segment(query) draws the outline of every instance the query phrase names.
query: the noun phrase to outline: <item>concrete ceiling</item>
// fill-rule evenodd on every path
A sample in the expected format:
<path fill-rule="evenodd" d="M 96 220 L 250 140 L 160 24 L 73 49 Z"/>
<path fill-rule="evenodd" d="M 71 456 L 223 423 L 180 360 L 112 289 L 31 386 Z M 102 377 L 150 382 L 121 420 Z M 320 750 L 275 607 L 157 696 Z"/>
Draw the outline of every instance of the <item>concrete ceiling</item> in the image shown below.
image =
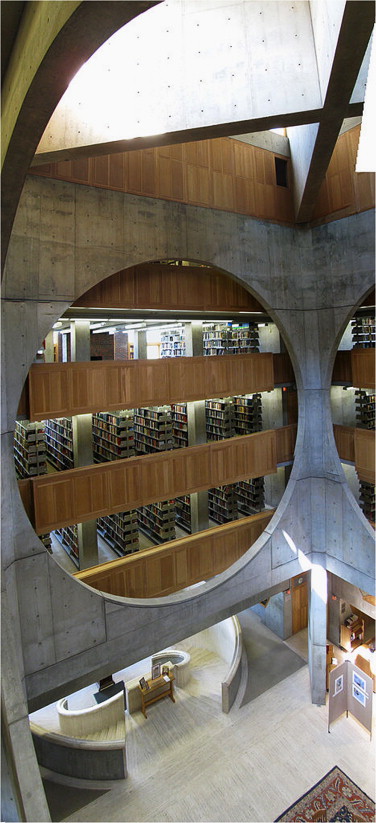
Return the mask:
<path fill-rule="evenodd" d="M 281 0 L 205 0 L 191 4 L 190 0 L 170 0 L 168 4 L 152 0 L 121 2 L 99 2 L 2 3 L 2 22 L 5 47 L 2 57 L 5 74 L 3 84 L 3 144 L 5 156 L 2 175 L 2 256 L 4 260 L 16 208 L 29 165 L 70 157 L 91 156 L 158 145 L 259 132 L 276 127 L 288 127 L 293 168 L 296 221 L 308 221 L 344 118 L 362 115 L 367 73 L 368 47 L 374 23 L 373 1 Z M 149 47 L 137 52 L 136 40 L 131 54 L 145 56 L 155 40 L 158 46 L 150 68 L 134 58 L 127 75 L 121 75 L 128 119 L 135 113 L 141 129 L 126 140 L 123 132 L 111 134 L 115 113 L 111 116 L 104 133 L 86 118 L 64 105 L 64 94 L 75 73 L 105 41 L 123 26 L 139 38 L 149 15 L 153 15 Z M 97 113 L 107 109 L 100 99 L 100 88 L 94 88 Z M 222 22 L 221 37 L 218 33 L 217 23 Z M 143 120 L 148 117 L 149 131 Z M 162 22 L 158 31 L 158 14 Z"/>
<path fill-rule="evenodd" d="M 95 93 L 95 106 L 90 103 L 88 91 L 77 82 L 62 99 L 48 125 L 32 162 L 37 165 L 56 161 L 225 136 L 259 132 L 278 126 L 287 128 L 293 168 L 295 213 L 297 223 L 309 221 L 344 119 L 362 114 L 369 58 L 369 45 L 374 22 L 374 3 L 366 0 L 330 3 L 301 0 L 294 3 L 265 0 L 261 2 L 207 2 L 199 4 L 193 0 L 175 0 L 171 3 L 162 3 L 128 25 L 88 62 L 85 68 Z M 216 38 L 208 37 L 211 30 L 216 32 Z"/>

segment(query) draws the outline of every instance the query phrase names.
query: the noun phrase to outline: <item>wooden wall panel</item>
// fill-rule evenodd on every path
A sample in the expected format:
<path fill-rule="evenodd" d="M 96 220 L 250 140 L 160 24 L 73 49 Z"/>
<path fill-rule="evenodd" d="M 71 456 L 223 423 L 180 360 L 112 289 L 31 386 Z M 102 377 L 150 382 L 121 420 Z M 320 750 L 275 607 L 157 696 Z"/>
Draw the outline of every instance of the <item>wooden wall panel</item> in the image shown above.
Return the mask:
<path fill-rule="evenodd" d="M 290 462 L 294 459 L 294 454 L 297 430 L 297 424 L 291 424 L 275 430 L 276 436 L 276 459 L 278 464 Z"/>
<path fill-rule="evenodd" d="M 339 457 L 344 460 L 354 463 L 355 461 L 354 438 L 354 433 L 355 429 L 353 427 L 343 426 L 338 424 L 334 424 L 333 429 Z"/>
<path fill-rule="evenodd" d="M 276 434 L 274 429 L 228 440 L 181 449 L 73 469 L 58 473 L 36 477 L 32 481 L 36 532 L 40 534 L 69 524 L 83 522 L 108 514 L 130 509 L 206 489 L 215 486 L 276 472 Z"/>
<path fill-rule="evenodd" d="M 253 353 L 242 355 L 228 355 L 221 357 L 170 358 L 154 360 L 73 362 L 69 363 L 41 363 L 32 365 L 29 374 L 29 419 L 35 421 L 98 411 L 136 408 L 142 406 L 149 406 L 270 390 L 274 388 L 273 357 L 272 353 Z"/>
<path fill-rule="evenodd" d="M 77 306 L 105 308 L 134 308 L 179 309 L 203 311 L 246 311 L 263 311 L 262 306 L 242 285 L 224 273 L 208 267 L 200 266 L 172 266 L 155 264 L 144 264 L 115 273 L 85 293 L 72 305 Z"/>
<path fill-rule="evenodd" d="M 295 377 L 293 368 L 289 354 L 285 352 L 280 353 L 273 353 L 274 386 L 284 385 L 295 382 Z"/>
<path fill-rule="evenodd" d="M 344 426 L 336 424 L 333 427 L 335 439 L 339 455 L 341 459 L 354 463 L 359 479 L 374 484 L 375 482 L 375 434 L 374 430 L 363 429 Z"/>
<path fill-rule="evenodd" d="M 336 355 L 332 375 L 332 383 L 347 383 L 352 385 L 352 373 L 351 350 L 339 350 Z"/>
<path fill-rule="evenodd" d="M 357 348 L 351 349 L 351 358 L 352 386 L 359 388 L 375 388 L 375 348 L 369 348 L 365 349 Z"/>
<path fill-rule="evenodd" d="M 360 429 L 354 429 L 354 444 L 355 464 L 359 479 L 368 483 L 375 484 L 375 434 L 374 430 Z"/>
<path fill-rule="evenodd" d="M 203 580 L 209 579 L 229 567 L 247 551 L 265 529 L 274 513 L 268 511 L 221 526 L 147 550 L 76 573 L 75 577 L 96 589 L 118 596 L 143 598 L 169 595 L 175 591 Z"/>
<path fill-rule="evenodd" d="M 246 214 L 289 225 L 294 222 L 292 193 L 291 188 L 277 187 L 274 163 L 275 153 L 231 138 L 217 138 L 174 146 L 130 151 L 124 154 L 89 159 L 85 161 L 62 162 L 33 168 L 31 173 L 144 196 L 155 197 L 212 208 Z"/>
<path fill-rule="evenodd" d="M 356 173 L 355 169 L 360 130 L 360 124 L 339 136 L 324 180 L 321 186 L 313 217 L 314 223 L 345 216 L 375 207 L 375 177 L 373 173 Z"/>

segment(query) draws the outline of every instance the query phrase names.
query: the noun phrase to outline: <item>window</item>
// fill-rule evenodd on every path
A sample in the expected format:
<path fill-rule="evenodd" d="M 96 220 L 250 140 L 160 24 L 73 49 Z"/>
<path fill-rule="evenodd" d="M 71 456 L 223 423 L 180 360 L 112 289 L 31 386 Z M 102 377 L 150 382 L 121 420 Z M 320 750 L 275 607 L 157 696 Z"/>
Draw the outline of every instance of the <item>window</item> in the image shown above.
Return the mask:
<path fill-rule="evenodd" d="M 288 186 L 287 177 L 287 160 L 275 156 L 276 184 L 280 186 L 286 187 Z"/>

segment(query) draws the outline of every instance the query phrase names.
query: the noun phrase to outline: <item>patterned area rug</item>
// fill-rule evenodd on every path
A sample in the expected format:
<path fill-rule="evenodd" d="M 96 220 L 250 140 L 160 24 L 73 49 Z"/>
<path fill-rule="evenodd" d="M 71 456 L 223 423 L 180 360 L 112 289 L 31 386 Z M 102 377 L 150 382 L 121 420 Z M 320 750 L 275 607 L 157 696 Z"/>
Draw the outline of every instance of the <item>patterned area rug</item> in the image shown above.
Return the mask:
<path fill-rule="evenodd" d="M 316 784 L 297 801 L 279 816 L 275 821 L 299 821 L 303 822 L 310 821 L 375 821 L 375 803 L 350 779 L 336 765 Z"/>

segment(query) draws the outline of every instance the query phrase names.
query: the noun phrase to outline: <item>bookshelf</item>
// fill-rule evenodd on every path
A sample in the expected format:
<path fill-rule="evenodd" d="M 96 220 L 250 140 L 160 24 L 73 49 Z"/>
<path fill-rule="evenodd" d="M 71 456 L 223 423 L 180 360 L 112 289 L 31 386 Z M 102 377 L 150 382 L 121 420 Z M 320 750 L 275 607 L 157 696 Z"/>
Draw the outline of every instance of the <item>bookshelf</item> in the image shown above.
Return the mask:
<path fill-rule="evenodd" d="M 355 390 L 355 401 L 356 413 L 357 427 L 361 428 L 374 429 L 375 425 L 375 401 L 376 397 L 374 393 L 368 394 L 366 390 L 360 389 Z"/>
<path fill-rule="evenodd" d="M 186 495 L 181 497 L 177 497 L 175 500 L 175 520 L 176 524 L 187 532 L 191 534 L 191 512 L 190 495 Z"/>
<path fill-rule="evenodd" d="M 353 347 L 368 348 L 375 347 L 376 337 L 375 317 L 371 314 L 366 317 L 356 317 L 351 320 L 351 328 Z"/>
<path fill-rule="evenodd" d="M 360 485 L 360 493 L 359 498 L 360 506 L 365 516 L 370 522 L 375 523 L 375 486 L 372 484 L 365 481 L 359 481 Z"/>
<path fill-rule="evenodd" d="M 16 474 L 19 479 L 26 478 L 47 473 L 47 458 L 45 432 L 45 424 L 42 422 L 37 423 L 28 421 L 16 421 L 15 425 L 14 442 L 14 455 Z M 50 533 L 37 535 L 47 550 L 51 552 L 52 545 Z"/>
<path fill-rule="evenodd" d="M 157 451 L 164 451 L 173 448 L 173 436 L 171 407 L 167 405 L 150 408 L 139 408 L 135 410 L 134 417 L 134 448 L 137 453 L 151 453 Z"/>
<path fill-rule="evenodd" d="M 17 476 L 20 478 L 25 478 L 46 473 L 47 471 L 47 462 L 45 432 L 45 428 L 44 423 L 38 423 L 27 421 L 16 421 L 15 425 L 14 442 L 14 457 Z"/>
<path fill-rule="evenodd" d="M 109 413 L 103 412 L 93 414 L 92 419 L 93 445 L 93 456 L 94 462 L 103 462 L 109 460 L 122 459 L 134 455 L 134 416 L 133 411 L 121 410 Z"/>
<path fill-rule="evenodd" d="M 217 398 L 206 400 L 205 404 L 206 418 L 206 428 L 207 440 L 210 441 L 225 439 L 234 435 L 233 418 L 233 400 L 230 396 L 223 398 Z"/>
<path fill-rule="evenodd" d="M 209 518 L 217 523 L 222 524 L 237 519 L 238 515 L 236 491 L 236 484 L 228 484 L 230 485 L 220 486 L 209 489 L 208 496 Z"/>
<path fill-rule="evenodd" d="M 188 428 L 187 405 L 188 404 L 180 403 L 171 405 L 172 430 L 173 438 L 173 448 L 179 448 L 188 446 Z"/>
<path fill-rule="evenodd" d="M 245 516 L 260 511 L 265 508 L 264 477 L 259 477 L 244 481 L 239 481 L 236 485 L 236 496 L 238 512 Z"/>
<path fill-rule="evenodd" d="M 140 530 L 154 541 L 158 543 L 175 539 L 176 535 L 175 528 L 175 500 L 171 500 L 152 504 L 141 507 L 137 510 L 138 518 L 138 525 Z"/>
<path fill-rule="evenodd" d="M 176 329 L 172 329 L 165 333 L 161 334 L 161 343 L 160 354 L 161 358 L 168 357 L 186 356 L 186 345 L 185 341 L 184 330 L 178 328 Z"/>
<path fill-rule="evenodd" d="M 234 324 L 230 322 L 205 325 L 203 333 L 203 339 L 204 355 L 210 356 L 214 355 L 233 354 L 243 354 L 253 352 L 259 352 L 259 336 L 257 323 Z"/>
<path fill-rule="evenodd" d="M 70 469 L 74 467 L 72 428 L 72 422 L 71 418 L 65 417 L 55 419 L 49 419 L 45 421 L 45 429 L 47 458 L 50 463 L 58 470 Z"/>
<path fill-rule="evenodd" d="M 60 528 L 61 529 L 56 529 L 54 533 L 69 556 L 76 566 L 79 568 L 79 560 L 78 537 L 78 528 L 76 524 Z"/>
<path fill-rule="evenodd" d="M 137 510 L 132 510 L 98 518 L 97 527 L 98 532 L 101 536 L 117 555 L 122 557 L 133 552 L 138 551 L 140 547 L 139 543 L 138 518 Z"/>
<path fill-rule="evenodd" d="M 237 396 L 233 397 L 233 425 L 234 433 L 239 435 L 248 434 L 262 429 L 262 406 L 261 393 L 249 394 L 251 395 Z"/>

